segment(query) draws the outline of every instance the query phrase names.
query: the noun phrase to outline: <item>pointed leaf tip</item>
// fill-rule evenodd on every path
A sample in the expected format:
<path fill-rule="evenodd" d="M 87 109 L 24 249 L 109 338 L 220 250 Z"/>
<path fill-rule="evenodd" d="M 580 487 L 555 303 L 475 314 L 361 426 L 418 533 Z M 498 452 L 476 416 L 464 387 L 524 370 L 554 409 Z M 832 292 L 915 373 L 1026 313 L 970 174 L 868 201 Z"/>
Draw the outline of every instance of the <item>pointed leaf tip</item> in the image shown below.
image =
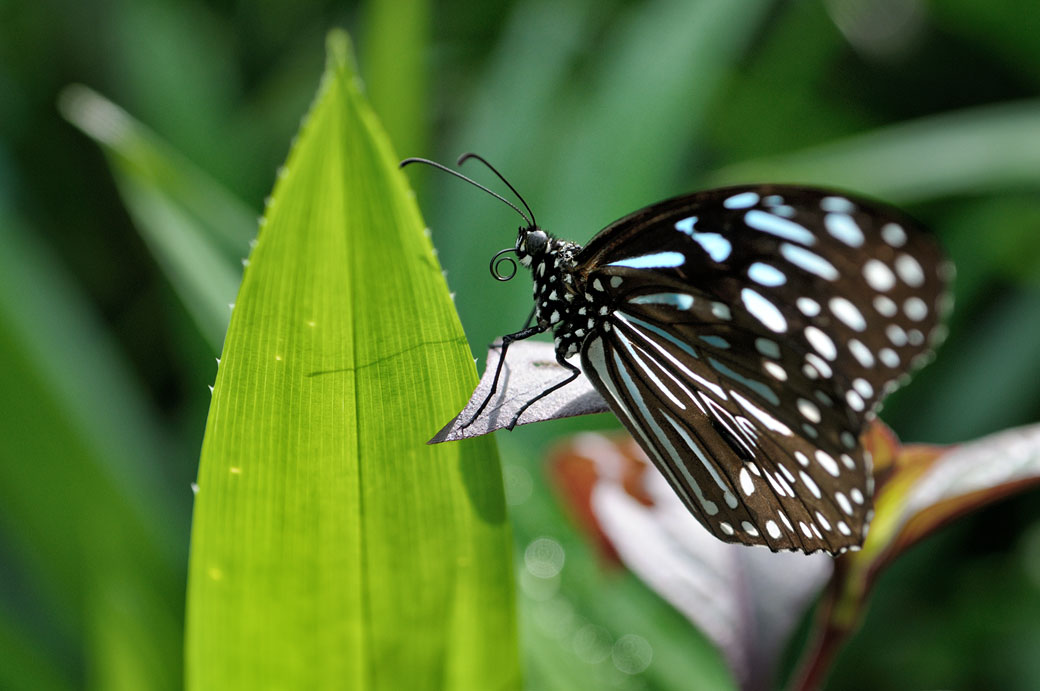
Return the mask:
<path fill-rule="evenodd" d="M 188 600 L 187 660 L 188 688 L 258 688 L 277 680 L 285 688 L 364 687 L 377 669 L 380 688 L 441 689 L 517 688 L 519 676 L 510 535 L 496 454 L 490 440 L 434 448 L 423 444 L 429 431 L 452 412 L 476 379 L 471 356 L 417 209 L 385 133 L 357 87 L 347 36 L 337 31 L 330 36 L 329 67 L 278 180 L 231 316 L 202 450 L 192 536 Z"/>

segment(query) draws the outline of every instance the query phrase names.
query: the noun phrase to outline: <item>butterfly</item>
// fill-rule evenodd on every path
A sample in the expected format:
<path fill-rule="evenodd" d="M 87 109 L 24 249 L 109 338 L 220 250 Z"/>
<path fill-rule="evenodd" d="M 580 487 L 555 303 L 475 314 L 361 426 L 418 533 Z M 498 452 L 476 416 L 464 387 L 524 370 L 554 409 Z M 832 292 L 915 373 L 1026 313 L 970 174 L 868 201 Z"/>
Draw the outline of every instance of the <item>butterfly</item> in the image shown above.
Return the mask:
<path fill-rule="evenodd" d="M 606 226 L 584 246 L 554 237 L 538 226 L 529 206 L 506 179 L 479 155 L 464 154 L 485 164 L 517 196 L 526 211 L 460 173 L 426 159 L 406 159 L 438 167 L 477 186 L 513 207 L 524 219 L 514 246 L 495 254 L 490 269 L 498 280 L 513 278 L 499 269 L 505 253 L 532 271 L 534 307 L 525 329 L 503 337 L 494 386 L 473 420 L 494 394 L 509 344 L 551 330 L 557 360 L 569 375 L 525 404 L 512 419 L 514 425 L 528 405 L 585 374 L 689 510 L 708 531 L 723 541 L 765 546 L 773 550 L 842 553 L 863 543 L 873 511 L 871 460 L 859 437 L 885 397 L 928 360 L 947 332 L 942 320 L 953 305 L 949 286 L 955 270 L 932 236 L 915 221 L 889 206 L 830 190 L 782 184 L 743 185 L 697 192 L 649 205 Z M 580 368 L 567 360 L 580 354 Z"/>

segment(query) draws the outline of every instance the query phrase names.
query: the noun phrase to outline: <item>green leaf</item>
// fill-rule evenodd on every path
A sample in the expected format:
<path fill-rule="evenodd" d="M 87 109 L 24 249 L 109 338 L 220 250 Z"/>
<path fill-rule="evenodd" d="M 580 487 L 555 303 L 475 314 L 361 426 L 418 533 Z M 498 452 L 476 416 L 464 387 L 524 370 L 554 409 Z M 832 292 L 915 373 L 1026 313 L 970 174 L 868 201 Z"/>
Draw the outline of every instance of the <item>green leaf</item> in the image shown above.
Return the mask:
<path fill-rule="evenodd" d="M 428 0 L 369 0 L 365 4 L 365 28 L 361 67 L 367 84 L 368 97 L 397 150 L 416 155 L 425 151 L 428 125 L 432 120 L 429 116 L 427 63 L 430 52 L 429 31 L 431 11 Z"/>
<path fill-rule="evenodd" d="M 277 184 L 236 302 L 218 373 L 201 456 L 190 559 L 186 666 L 189 688 L 251 688 L 502 689 L 520 685 L 510 540 L 496 450 L 489 438 L 429 447 L 424 442 L 459 409 L 476 383 L 474 364 L 416 207 L 383 131 L 360 94 L 345 33 L 330 35 L 329 60 L 321 88 Z"/>
<path fill-rule="evenodd" d="M 220 349 L 229 319 L 228 303 L 233 299 L 241 278 L 241 260 L 248 253 L 250 240 L 255 232 L 255 216 L 247 206 L 210 177 L 179 155 L 167 144 L 117 106 L 92 90 L 77 85 L 65 88 L 58 103 L 65 117 L 101 145 L 107 156 L 120 192 L 138 230 L 168 277 L 201 333 L 216 351 Z"/>
<path fill-rule="evenodd" d="M 4 566 L 5 576 L 27 585 L 33 597 L 24 609 L 33 612 L 32 630 L 45 622 L 49 649 L 56 677 L 77 678 L 84 667 L 90 676 L 79 685 L 101 689 L 179 688 L 181 651 L 181 536 L 187 533 L 187 486 L 181 488 L 184 501 L 178 506 L 159 470 L 166 461 L 164 438 L 97 317 L 29 230 L 0 207 L 0 350 L 0 390 L 8 394 L 0 397 L 0 542 L 12 562 Z M 16 657 L 27 666 L 35 661 L 10 648 L 0 635 L 0 660 Z M 68 656 L 81 640 L 80 655 Z"/>
<path fill-rule="evenodd" d="M 1040 101 L 1024 101 L 933 116 L 889 127 L 786 155 L 756 160 L 727 167 L 717 173 L 713 182 L 724 184 L 757 180 L 823 184 L 868 192 L 892 201 L 909 202 L 962 193 L 973 194 L 1023 185 L 1034 187 L 1040 184 Z"/>

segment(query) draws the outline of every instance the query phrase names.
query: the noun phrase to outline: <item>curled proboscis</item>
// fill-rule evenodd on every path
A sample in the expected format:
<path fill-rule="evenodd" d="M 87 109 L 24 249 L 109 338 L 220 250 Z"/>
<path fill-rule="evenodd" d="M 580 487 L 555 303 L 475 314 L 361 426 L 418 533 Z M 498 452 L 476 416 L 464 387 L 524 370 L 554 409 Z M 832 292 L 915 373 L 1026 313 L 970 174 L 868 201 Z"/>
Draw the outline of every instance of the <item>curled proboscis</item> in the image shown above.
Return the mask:
<path fill-rule="evenodd" d="M 507 281 L 513 278 L 517 272 L 517 263 L 515 259 L 511 257 L 503 256 L 504 254 L 516 252 L 515 248 L 506 248 L 496 253 L 493 257 L 490 263 L 490 271 L 492 276 L 499 281 Z M 507 274 L 500 271 L 500 264 L 507 261 L 511 267 L 511 271 Z"/>

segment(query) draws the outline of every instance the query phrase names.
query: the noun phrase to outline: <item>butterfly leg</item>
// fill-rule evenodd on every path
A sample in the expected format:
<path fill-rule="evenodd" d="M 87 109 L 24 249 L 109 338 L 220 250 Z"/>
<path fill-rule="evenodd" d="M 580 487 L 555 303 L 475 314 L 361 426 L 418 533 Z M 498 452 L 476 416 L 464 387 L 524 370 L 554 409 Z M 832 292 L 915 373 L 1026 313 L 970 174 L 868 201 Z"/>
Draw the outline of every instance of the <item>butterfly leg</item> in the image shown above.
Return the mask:
<path fill-rule="evenodd" d="M 557 362 L 570 371 L 570 375 L 565 379 L 542 391 L 536 396 L 525 403 L 516 413 L 506 428 L 512 430 L 518 422 L 519 419 L 526 410 L 537 401 L 547 396 L 557 390 L 575 381 L 582 373 L 580 369 L 564 359 L 562 355 L 558 351 L 557 356 Z"/>
<path fill-rule="evenodd" d="M 513 342 L 526 339 L 544 331 L 548 328 L 536 324 L 525 328 L 518 332 L 503 336 L 501 340 L 499 358 L 491 388 L 487 395 L 477 410 L 460 429 L 464 429 L 474 422 L 484 410 L 497 391 L 503 367 L 505 363 L 508 346 Z M 512 424 L 516 424 L 514 419 Z"/>

